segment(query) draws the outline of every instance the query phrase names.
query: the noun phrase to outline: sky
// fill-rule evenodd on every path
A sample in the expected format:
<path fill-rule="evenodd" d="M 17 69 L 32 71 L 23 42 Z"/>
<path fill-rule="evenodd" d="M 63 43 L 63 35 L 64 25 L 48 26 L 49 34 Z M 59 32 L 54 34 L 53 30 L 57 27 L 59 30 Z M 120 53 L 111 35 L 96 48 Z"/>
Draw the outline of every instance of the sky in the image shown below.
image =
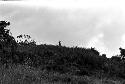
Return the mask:
<path fill-rule="evenodd" d="M 121 47 L 125 48 L 125 18 L 125 13 L 123 1 L 119 2 L 114 0 L 24 0 L 20 1 L 22 0 L 17 1 L 13 0 L 9 0 L 5 1 L 0 1 L 0 20 L 5 20 L 10 22 L 11 24 L 9 27 L 14 37 L 18 36 L 16 35 L 24 34 L 28 34 L 39 43 L 42 43 L 58 45 L 58 41 L 61 40 L 63 46 L 73 46 L 86 47 L 90 48 L 91 47 L 95 47 L 101 54 L 106 53 L 108 57 L 119 54 L 119 47 Z"/>

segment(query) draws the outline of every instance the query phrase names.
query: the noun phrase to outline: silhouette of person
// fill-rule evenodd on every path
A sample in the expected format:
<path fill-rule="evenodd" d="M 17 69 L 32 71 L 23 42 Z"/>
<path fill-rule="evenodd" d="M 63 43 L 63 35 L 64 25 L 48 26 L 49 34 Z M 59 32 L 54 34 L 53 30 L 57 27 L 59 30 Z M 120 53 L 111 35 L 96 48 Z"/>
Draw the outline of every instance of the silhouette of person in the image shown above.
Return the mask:
<path fill-rule="evenodd" d="M 59 46 L 61 46 L 61 41 L 59 41 Z"/>

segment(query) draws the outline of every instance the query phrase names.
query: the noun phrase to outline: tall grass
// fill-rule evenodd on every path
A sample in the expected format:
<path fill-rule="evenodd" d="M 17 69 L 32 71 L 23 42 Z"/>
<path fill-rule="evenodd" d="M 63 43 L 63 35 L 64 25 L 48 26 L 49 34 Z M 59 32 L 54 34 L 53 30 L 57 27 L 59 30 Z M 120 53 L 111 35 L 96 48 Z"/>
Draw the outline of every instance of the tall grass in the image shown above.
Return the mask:
<path fill-rule="evenodd" d="M 11 63 L 7 69 L 4 65 L 0 67 L 0 84 L 125 84 L 124 81 L 125 80 L 116 80 L 118 79 L 114 80 L 112 79 L 102 78 L 100 79 L 94 76 L 78 76 L 70 74 L 69 73 L 61 74 L 57 72 L 49 72 L 46 70 L 41 70 L 39 67 L 39 69 L 34 68 L 24 65 L 13 65 Z"/>

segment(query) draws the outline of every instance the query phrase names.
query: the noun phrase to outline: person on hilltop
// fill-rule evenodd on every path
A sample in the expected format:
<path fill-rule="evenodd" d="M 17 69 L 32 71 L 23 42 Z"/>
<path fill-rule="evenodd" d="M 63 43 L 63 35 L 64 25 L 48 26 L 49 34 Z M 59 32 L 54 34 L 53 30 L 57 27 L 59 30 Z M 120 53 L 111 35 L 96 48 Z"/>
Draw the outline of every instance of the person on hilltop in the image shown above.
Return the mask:
<path fill-rule="evenodd" d="M 61 41 L 59 41 L 59 46 L 61 46 Z"/>

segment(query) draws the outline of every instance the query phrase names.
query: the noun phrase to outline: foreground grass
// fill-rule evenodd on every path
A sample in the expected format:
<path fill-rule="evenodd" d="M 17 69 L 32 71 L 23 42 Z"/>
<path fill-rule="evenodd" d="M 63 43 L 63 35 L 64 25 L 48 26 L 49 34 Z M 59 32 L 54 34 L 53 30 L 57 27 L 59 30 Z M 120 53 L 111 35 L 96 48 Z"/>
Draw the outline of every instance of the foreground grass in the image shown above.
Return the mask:
<path fill-rule="evenodd" d="M 1 65 L 0 70 L 0 84 L 125 84 L 124 80 L 115 80 L 106 78 L 106 77 L 101 79 L 97 78 L 93 76 L 94 77 L 90 76 L 92 77 L 84 76 L 77 76 L 70 74 L 66 73 L 68 74 L 60 74 L 56 72 L 49 72 L 45 70 L 37 69 L 24 65 L 13 65 L 11 63 L 7 69 L 4 65 Z"/>

